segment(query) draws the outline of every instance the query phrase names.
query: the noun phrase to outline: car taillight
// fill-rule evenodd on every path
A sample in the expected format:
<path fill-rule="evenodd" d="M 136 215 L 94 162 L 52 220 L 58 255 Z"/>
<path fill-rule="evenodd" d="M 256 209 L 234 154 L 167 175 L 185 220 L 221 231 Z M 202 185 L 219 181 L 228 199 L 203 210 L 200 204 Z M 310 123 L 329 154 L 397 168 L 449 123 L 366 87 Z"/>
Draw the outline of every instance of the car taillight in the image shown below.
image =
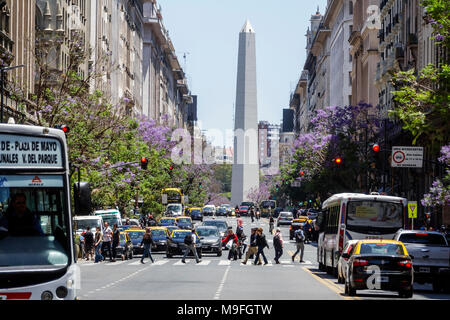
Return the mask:
<path fill-rule="evenodd" d="M 367 260 L 359 259 L 355 259 L 353 262 L 353 266 L 355 267 L 360 266 L 364 266 L 368 265 L 368 261 Z"/>
<path fill-rule="evenodd" d="M 293 228 L 291 224 L 290 229 L 291 231 Z"/>
<path fill-rule="evenodd" d="M 402 260 L 404 261 L 400 261 L 399 260 L 398 265 L 408 268 L 411 268 L 412 266 L 412 265 L 411 261 L 407 260 Z"/>

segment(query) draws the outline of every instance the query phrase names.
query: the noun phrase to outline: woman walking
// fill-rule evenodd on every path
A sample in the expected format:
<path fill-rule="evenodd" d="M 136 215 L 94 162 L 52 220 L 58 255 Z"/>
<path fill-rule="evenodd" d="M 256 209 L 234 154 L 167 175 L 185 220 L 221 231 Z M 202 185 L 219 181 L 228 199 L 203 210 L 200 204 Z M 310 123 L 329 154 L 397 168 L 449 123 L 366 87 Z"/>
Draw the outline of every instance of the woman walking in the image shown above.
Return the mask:
<path fill-rule="evenodd" d="M 275 259 L 276 264 L 280 264 L 279 259 L 282 256 L 283 252 L 283 241 L 281 232 L 280 228 L 277 228 L 273 239 L 273 243 L 275 251 L 275 256 L 274 261 Z"/>
<path fill-rule="evenodd" d="M 144 247 L 144 251 L 141 259 L 141 263 L 144 264 L 145 264 L 144 259 L 146 256 L 147 254 L 153 264 L 154 263 L 154 259 L 152 258 L 151 251 L 151 246 L 154 242 L 151 234 L 151 230 L 149 229 L 147 229 L 141 242 L 141 248 L 142 246 Z"/>
<path fill-rule="evenodd" d="M 103 235 L 101 231 L 101 227 L 97 226 L 99 227 L 96 227 L 95 240 L 94 238 L 95 256 L 95 263 L 98 263 L 99 261 L 103 261 L 104 259 L 103 255 L 101 253 L 102 241 Z"/>

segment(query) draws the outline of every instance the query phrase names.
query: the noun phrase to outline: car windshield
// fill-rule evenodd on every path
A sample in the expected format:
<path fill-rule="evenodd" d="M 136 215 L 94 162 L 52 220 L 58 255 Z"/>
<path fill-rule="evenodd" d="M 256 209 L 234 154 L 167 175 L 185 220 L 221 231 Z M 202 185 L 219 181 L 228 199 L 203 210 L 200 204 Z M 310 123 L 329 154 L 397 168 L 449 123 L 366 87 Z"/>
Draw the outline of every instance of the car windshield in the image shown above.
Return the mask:
<path fill-rule="evenodd" d="M 403 248 L 400 244 L 390 243 L 362 243 L 361 246 L 360 250 L 360 254 L 364 254 L 385 255 L 405 255 Z"/>
<path fill-rule="evenodd" d="M 179 205 L 168 205 L 167 210 L 168 211 L 181 212 L 182 210 L 181 206 Z"/>
<path fill-rule="evenodd" d="M 0 273 L 3 268 L 11 269 L 16 267 L 43 269 L 58 266 L 64 267 L 68 264 L 70 255 L 69 229 L 71 221 L 68 220 L 67 202 L 63 180 L 63 176 L 51 175 L 41 175 L 23 176 L 15 175 L 13 176 L 0 176 L 0 203 L 2 210 L 0 214 Z"/>
<path fill-rule="evenodd" d="M 291 213 L 282 213 L 281 212 L 280 217 L 285 218 L 292 218 L 293 216 L 293 214 Z"/>
<path fill-rule="evenodd" d="M 174 239 L 178 239 L 176 240 L 183 239 L 184 239 L 187 234 L 192 234 L 189 232 L 180 232 L 174 231 L 172 237 Z"/>
<path fill-rule="evenodd" d="M 347 229 L 351 231 L 360 232 L 371 232 L 388 233 L 395 232 L 402 227 L 403 219 L 402 211 L 403 207 L 401 203 L 374 201 L 351 201 L 348 203 L 347 216 Z"/>
<path fill-rule="evenodd" d="M 97 230 L 95 229 L 98 227 L 102 227 L 101 224 L 101 220 L 99 219 L 76 219 L 78 220 L 74 220 L 74 230 L 78 231 L 76 232 L 81 232 L 86 230 L 89 225 L 91 231 Z"/>
<path fill-rule="evenodd" d="M 446 242 L 443 235 L 436 234 L 422 233 L 404 233 L 399 237 L 399 241 L 403 242 L 404 243 L 416 244 L 435 245 L 442 246 L 446 246 Z"/>
<path fill-rule="evenodd" d="M 209 220 L 203 222 L 203 225 L 208 226 L 216 226 L 219 230 L 221 232 L 226 231 L 228 227 L 227 223 L 225 221 Z"/>
<path fill-rule="evenodd" d="M 127 231 L 127 232 L 129 235 L 132 241 L 133 240 L 141 240 L 143 237 L 145 232 L 141 231 Z"/>
<path fill-rule="evenodd" d="M 243 210 L 248 210 L 248 206 L 241 206 L 240 209 Z"/>
<path fill-rule="evenodd" d="M 196 209 L 195 210 L 191 210 L 191 214 L 199 214 L 202 212 L 200 210 Z"/>
<path fill-rule="evenodd" d="M 269 207 L 273 208 L 275 207 L 275 203 L 272 201 L 263 201 L 262 203 L 262 207 L 265 208 L 269 208 Z"/>
<path fill-rule="evenodd" d="M 204 228 L 198 228 L 197 231 L 198 235 L 202 237 L 219 236 L 218 229 Z"/>
<path fill-rule="evenodd" d="M 113 227 L 115 223 L 116 224 L 119 226 L 122 226 L 121 219 L 119 216 L 119 214 L 102 214 L 103 223 L 104 222 L 108 222 L 109 226 Z"/>
<path fill-rule="evenodd" d="M 176 221 L 179 223 L 191 223 L 191 220 L 188 218 L 181 218 Z"/>
<path fill-rule="evenodd" d="M 158 229 L 154 229 L 150 231 L 152 232 L 151 233 L 153 237 L 162 237 L 166 236 L 166 231 L 164 230 Z"/>

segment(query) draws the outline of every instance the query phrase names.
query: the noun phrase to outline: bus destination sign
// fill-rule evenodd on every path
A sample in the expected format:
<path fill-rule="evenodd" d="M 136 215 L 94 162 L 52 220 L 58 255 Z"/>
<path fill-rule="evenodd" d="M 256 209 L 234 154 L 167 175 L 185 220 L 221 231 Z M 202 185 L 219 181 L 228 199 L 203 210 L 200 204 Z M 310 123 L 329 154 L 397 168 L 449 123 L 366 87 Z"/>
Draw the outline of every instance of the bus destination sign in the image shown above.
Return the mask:
<path fill-rule="evenodd" d="M 56 167 L 61 168 L 63 165 L 61 145 L 59 141 L 55 139 L 42 137 L 25 136 L 2 134 L 0 137 L 0 167 L 12 168 L 13 167 L 46 167 L 44 168 Z"/>

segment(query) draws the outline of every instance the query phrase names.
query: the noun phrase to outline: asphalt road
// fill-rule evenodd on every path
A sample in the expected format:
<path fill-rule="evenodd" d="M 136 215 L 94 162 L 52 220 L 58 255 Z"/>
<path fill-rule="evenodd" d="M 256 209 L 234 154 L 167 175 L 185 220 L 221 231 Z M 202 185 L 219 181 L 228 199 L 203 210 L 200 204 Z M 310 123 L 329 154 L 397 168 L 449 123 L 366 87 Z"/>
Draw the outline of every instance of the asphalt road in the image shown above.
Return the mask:
<path fill-rule="evenodd" d="M 296 249 L 294 241 L 289 241 L 289 226 L 281 226 L 284 243 L 284 251 L 278 266 L 273 259 L 275 254 L 272 243 L 272 235 L 268 234 L 268 220 L 264 218 L 251 224 L 250 218 L 244 217 L 244 233 L 249 236 L 251 227 L 262 227 L 271 248 L 264 250 L 270 264 L 258 266 L 248 262 L 245 266 L 240 260 L 232 261 L 227 260 L 228 251 L 224 251 L 222 257 L 204 254 L 201 263 L 197 264 L 193 258 L 186 259 L 186 264 L 181 264 L 181 257 L 167 258 L 163 252 L 152 253 L 156 263 L 152 264 L 147 257 L 146 264 L 141 264 L 139 258 L 112 263 L 107 261 L 95 264 L 90 261 L 79 261 L 81 277 L 81 287 L 78 297 L 83 300 L 249 300 L 359 300 L 366 299 L 401 300 L 397 293 L 382 291 L 358 291 L 358 297 L 349 297 L 344 294 L 344 286 L 337 283 L 337 279 L 319 270 L 316 260 L 316 248 L 314 243 L 305 245 L 304 263 L 300 263 L 298 255 L 293 263 L 291 257 Z M 450 294 L 433 294 L 430 285 L 420 285 L 416 284 L 413 299 L 450 299 Z M 226 219 L 229 225 L 236 229 L 236 218 L 219 218 Z"/>

